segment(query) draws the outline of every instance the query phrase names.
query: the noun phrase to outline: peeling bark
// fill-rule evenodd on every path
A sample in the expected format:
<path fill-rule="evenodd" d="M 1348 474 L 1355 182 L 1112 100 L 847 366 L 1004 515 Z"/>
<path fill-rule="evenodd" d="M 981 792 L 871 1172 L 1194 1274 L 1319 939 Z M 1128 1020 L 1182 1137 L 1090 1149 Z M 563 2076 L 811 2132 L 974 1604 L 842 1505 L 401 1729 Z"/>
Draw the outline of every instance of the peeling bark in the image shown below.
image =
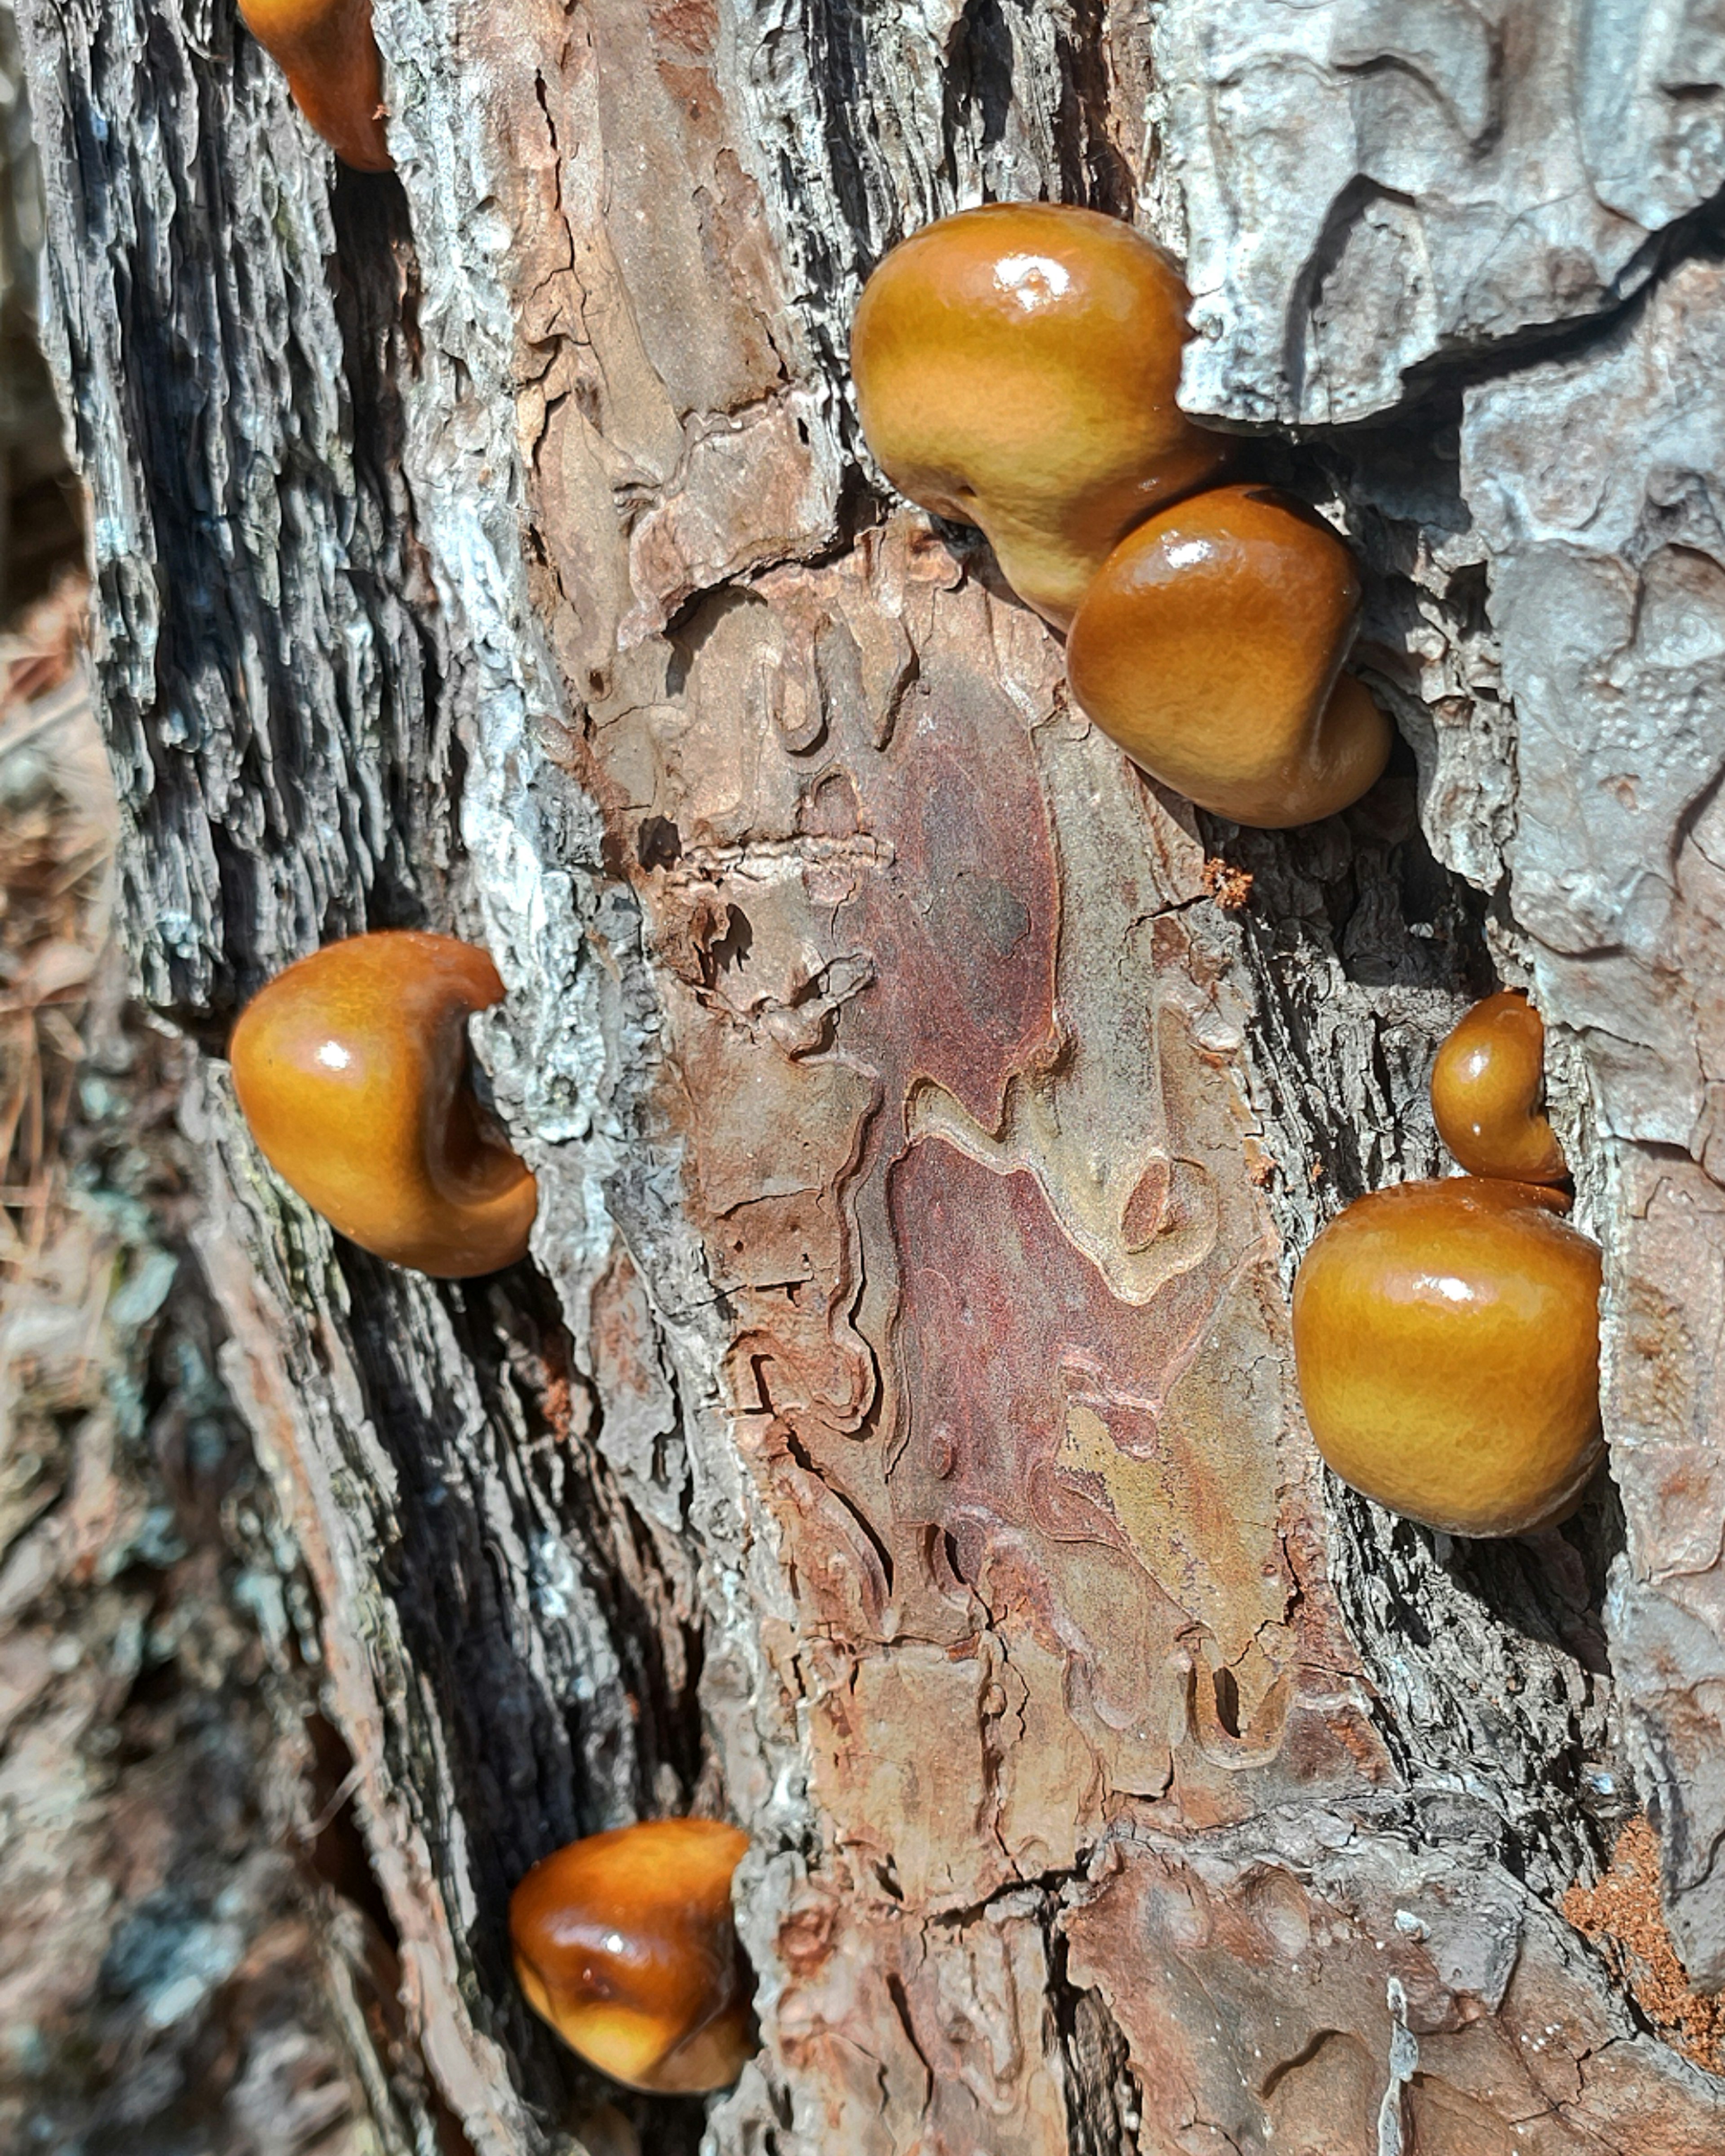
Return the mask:
<path fill-rule="evenodd" d="M 21 16 L 49 182 L 53 340 L 95 506 L 104 705 L 127 820 L 126 906 L 141 987 L 197 1044 L 184 1116 L 208 1178 L 199 1250 L 228 1336 L 222 1358 L 317 1595 L 326 1678 L 419 2046 L 472 2148 L 765 2151 L 1712 2150 L 1725 2128 L 1725 2086 L 1668 2048 L 1556 1903 L 1597 1871 L 1638 1794 L 1661 1825 L 1674 1925 L 1697 1982 L 1725 1979 L 1717 1884 L 1720 1496 L 1713 1491 L 1709 821 L 1718 649 L 1717 41 L 1701 8 L 971 4 L 963 10 L 377 0 L 399 178 L 336 173 L 218 0 L 27 0 Z M 1241 834 L 1158 793 L 1070 710 L 1054 639 L 1002 588 L 984 549 L 888 501 L 858 442 L 843 357 L 860 277 L 899 233 L 979 196 L 1042 192 L 1136 213 L 1192 267 L 1191 409 L 1262 437 L 1250 454 L 1349 530 L 1370 583 L 1362 659 L 1409 744 L 1368 802 L 1313 831 Z M 1471 1548 L 1390 1520 L 1322 1477 L 1292 1394 L 1284 1287 L 1315 1228 L 1351 1195 L 1438 1164 L 1424 1086 L 1433 1047 L 1471 993 L 1530 978 L 1553 1032 L 1557 1116 L 1608 1266 L 1609 1489 L 1561 1533 Z M 268 1174 L 236 1119 L 220 1045 L 238 998 L 288 957 L 360 925 L 424 921 L 485 940 L 511 993 L 476 1029 L 496 1099 L 544 1194 L 531 1265 L 455 1287 L 397 1275 L 340 1244 Z M 727 1810 L 755 1838 L 739 1887 L 764 2043 L 736 2092 L 701 2111 L 608 2097 L 531 2021 L 509 1978 L 503 1901 L 521 1869 L 572 1834 L 688 1804 Z"/>

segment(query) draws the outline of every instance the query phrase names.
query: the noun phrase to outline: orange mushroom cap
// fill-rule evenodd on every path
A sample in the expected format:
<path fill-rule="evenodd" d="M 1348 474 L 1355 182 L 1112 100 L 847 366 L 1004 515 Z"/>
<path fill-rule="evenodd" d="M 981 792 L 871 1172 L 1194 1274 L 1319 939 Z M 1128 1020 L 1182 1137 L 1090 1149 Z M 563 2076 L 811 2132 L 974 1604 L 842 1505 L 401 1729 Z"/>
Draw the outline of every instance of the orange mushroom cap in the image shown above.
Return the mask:
<path fill-rule="evenodd" d="M 891 251 L 870 278 L 855 317 L 850 356 L 864 433 L 892 484 L 925 508 L 983 530 L 1014 591 L 1060 628 L 1070 622 L 1091 578 L 1122 535 L 1147 514 L 1213 478 L 1228 454 L 1226 439 L 1196 428 L 1175 403 L 1189 295 L 1174 267 L 1155 245 L 1122 222 L 1082 208 L 1019 203 L 970 209 L 925 227 Z"/>
<path fill-rule="evenodd" d="M 1599 1247 L 1558 1217 L 1563 1199 L 1534 1185 L 1463 1177 L 1390 1187 L 1356 1200 L 1318 1235 L 1300 1268 L 1293 1295 L 1293 1334 L 1300 1389 L 1313 1434 L 1326 1462 L 1348 1483 L 1399 1513 L 1461 1537 L 1510 1536 L 1559 1522 L 1575 1507 L 1600 1457 L 1598 1308 L 1601 1270 Z"/>
<path fill-rule="evenodd" d="M 1353 554 L 1335 531 L 1302 502 L 1265 487 L 1230 485 L 1184 500 L 1142 524 L 1115 548 L 1094 579 L 1070 629 L 1067 670 L 1081 707 L 1145 770 L 1203 807 L 1245 824 L 1277 829 L 1316 820 L 1347 807 L 1373 783 L 1389 757 L 1390 726 L 1360 682 L 1338 675 L 1353 634 L 1361 595 Z"/>
<path fill-rule="evenodd" d="M 387 171 L 393 168 L 383 124 L 381 62 L 373 32 L 371 0 L 240 0 L 240 12 L 253 35 L 285 70 L 293 96 L 308 122 L 349 166 L 362 170 Z"/>
<path fill-rule="evenodd" d="M 1522 992 L 1502 991 L 1472 1005 L 1437 1051 L 1430 1081 L 1431 1101 L 1439 1136 L 1462 1168 L 1476 1176 L 1544 1183 L 1562 1183 L 1568 1173 L 1561 1146 L 1538 1105 L 1543 1086 L 1543 1024 Z"/>
<path fill-rule="evenodd" d="M 733 1827 L 702 1819 L 670 1819 L 601 1833 L 567 1845 L 532 1867 L 515 1890 L 509 1913 L 517 1974 L 531 2005 L 577 2053 L 620 2082 L 659 2094 L 699 2093 L 728 2086 L 752 2053 L 748 1973 L 734 1933 L 730 1883 L 748 1838 Z"/>
<path fill-rule="evenodd" d="M 487 954 L 455 939 L 415 932 L 381 932 L 336 943 L 290 966 L 254 998 L 235 1026 L 229 1048 L 236 1091 L 256 1142 L 285 1180 L 341 1233 L 379 1256 L 439 1277 L 463 1277 L 489 1273 L 521 1257 L 537 1205 L 532 1173 L 492 1132 L 467 1079 L 467 1019 L 501 999 L 504 985 Z"/>

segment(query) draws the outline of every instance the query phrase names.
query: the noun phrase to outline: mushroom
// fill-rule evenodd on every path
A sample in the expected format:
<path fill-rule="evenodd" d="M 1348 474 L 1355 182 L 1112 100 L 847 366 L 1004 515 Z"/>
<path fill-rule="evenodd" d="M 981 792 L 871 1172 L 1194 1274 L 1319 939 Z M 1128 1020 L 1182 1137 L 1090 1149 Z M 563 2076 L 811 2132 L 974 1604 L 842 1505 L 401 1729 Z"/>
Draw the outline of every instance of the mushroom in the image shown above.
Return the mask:
<path fill-rule="evenodd" d="M 373 33 L 371 0 L 240 0 L 240 13 L 254 37 L 282 68 L 296 104 L 311 126 L 328 142 L 344 163 L 363 171 L 393 170 L 384 127 L 380 58 Z"/>
<path fill-rule="evenodd" d="M 229 1043 L 235 1090 L 256 1142 L 285 1180 L 341 1233 L 377 1255 L 439 1277 L 463 1277 L 489 1273 L 522 1256 L 537 1204 L 533 1175 L 494 1131 L 468 1080 L 467 1019 L 501 999 L 504 985 L 487 954 L 454 938 L 415 932 L 381 932 L 341 941 L 292 964 L 259 991 L 241 1015 Z"/>
<path fill-rule="evenodd" d="M 1386 1188 L 1353 1203 L 1316 1238 L 1296 1277 L 1292 1330 L 1300 1389 L 1318 1450 L 1335 1472 L 1358 1491 L 1407 1517 L 1461 1537 L 1514 1536 L 1560 1522 L 1575 1507 L 1601 1456 L 1597 1308 L 1601 1276 L 1599 1249 L 1558 1216 L 1567 1201 L 1546 1188 L 1461 1177 Z"/>
<path fill-rule="evenodd" d="M 1554 1184 L 1567 1179 L 1567 1164 L 1560 1145 L 1539 1105 L 1543 1089 L 1544 1028 L 1539 1015 L 1520 991 L 1508 989 L 1476 1003 L 1454 1028 L 1438 1051 L 1431 1075 L 1430 1096 L 1439 1136 L 1461 1167 L 1471 1175 Z"/>
<path fill-rule="evenodd" d="M 1392 738 L 1388 722 L 1362 683 L 1339 674 L 1356 626 L 1361 591 L 1352 553 L 1330 526 L 1299 501 L 1267 488 L 1234 484 L 1193 496 L 1147 520 L 1116 547 L 1094 578 L 1070 628 L 1067 670 L 1077 703 L 1142 768 L 1201 806 L 1242 824 L 1278 829 L 1313 821 L 1345 808 L 1368 790 L 1384 768 Z"/>
<path fill-rule="evenodd" d="M 947 217 L 911 235 L 885 258 L 868 281 L 855 321 L 850 357 L 864 434 L 883 471 L 906 495 L 938 515 L 983 529 L 1013 590 L 1057 627 L 1069 624 L 1092 577 L 1124 534 L 1150 513 L 1214 478 L 1228 452 L 1224 438 L 1195 427 L 1175 403 L 1189 295 L 1174 267 L 1155 245 L 1122 222 L 1087 210 L 1046 203 L 993 204 Z"/>
<path fill-rule="evenodd" d="M 652 2093 L 678 2094 L 707 2092 L 732 2082 L 752 2051 L 750 1974 L 734 1933 L 730 1881 L 748 1838 L 733 1827 L 706 1819 L 680 1818 L 646 1822 L 578 1840 L 538 1862 L 521 1880 L 511 1899 L 510 1928 L 518 1977 L 529 2003 L 574 2051 L 618 2082 Z"/>

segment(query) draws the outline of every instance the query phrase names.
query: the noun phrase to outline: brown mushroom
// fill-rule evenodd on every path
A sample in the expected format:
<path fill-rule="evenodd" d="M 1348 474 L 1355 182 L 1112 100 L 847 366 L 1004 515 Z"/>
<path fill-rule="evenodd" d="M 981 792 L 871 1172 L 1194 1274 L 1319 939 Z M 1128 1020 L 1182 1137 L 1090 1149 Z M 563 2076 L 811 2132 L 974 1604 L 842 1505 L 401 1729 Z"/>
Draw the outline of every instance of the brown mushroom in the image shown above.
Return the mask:
<path fill-rule="evenodd" d="M 257 1144 L 285 1181 L 341 1232 L 375 1255 L 434 1276 L 455 1278 L 489 1273 L 522 1256 L 537 1204 L 533 1175 L 494 1132 L 468 1081 L 467 1019 L 502 998 L 503 984 L 486 953 L 449 937 L 413 932 L 381 932 L 337 942 L 291 965 L 255 996 L 234 1028 L 230 1050 L 236 1092 Z"/>
<path fill-rule="evenodd" d="M 884 472 L 904 494 L 942 516 L 982 527 L 1012 588 L 1057 627 L 1070 622 L 1096 572 L 1122 536 L 1147 515 L 1214 477 L 1228 453 L 1225 439 L 1194 426 L 1175 403 L 1188 295 L 1176 270 L 1155 245 L 1122 222 L 1087 210 L 1045 203 L 992 204 L 944 218 L 910 236 L 886 257 L 869 280 L 856 315 L 850 356 L 864 433 Z"/>
<path fill-rule="evenodd" d="M 734 1934 L 730 1881 L 748 1837 L 721 1822 L 672 1818 L 601 1833 L 567 1845 L 536 1865 L 518 1885 L 511 1901 L 510 1928 L 518 1976 L 531 2005 L 577 2053 L 617 2081 L 658 2094 L 700 2093 L 732 2082 L 752 2051 L 749 1972 Z"/>
<path fill-rule="evenodd" d="M 1516 1535 L 1559 1522 L 1575 1507 L 1601 1456 L 1597 1311 L 1601 1274 L 1599 1247 L 1559 1218 L 1565 1200 L 1548 1189 L 1524 1183 L 1462 1177 L 1384 1188 L 1352 1204 L 1317 1236 L 1298 1271 L 1292 1302 L 1298 1384 L 1321 1454 L 1341 1478 L 1393 1510 L 1458 1536 Z"/>
<path fill-rule="evenodd" d="M 1437 1051 L 1430 1091 L 1439 1135 L 1461 1166 L 1472 1175 L 1543 1183 L 1561 1183 L 1568 1173 L 1561 1147 L 1539 1105 L 1543 1086 L 1543 1025 L 1539 1015 L 1520 991 L 1503 991 L 1473 1004 Z"/>
<path fill-rule="evenodd" d="M 1067 670 L 1078 704 L 1142 769 L 1203 807 L 1244 824 L 1276 829 L 1313 821 L 1347 807 L 1369 788 L 1384 768 L 1392 739 L 1388 722 L 1362 683 L 1339 673 L 1354 632 L 1361 593 L 1352 552 L 1333 530 L 1304 504 L 1267 488 L 1230 485 L 1189 498 L 1143 522 L 1115 548 L 1094 578 L 1070 628 Z"/>
<path fill-rule="evenodd" d="M 253 34 L 283 69 L 295 101 L 306 119 L 345 163 L 361 170 L 385 171 L 393 168 L 383 125 L 381 64 L 372 27 L 371 0 L 240 0 L 240 13 Z"/>

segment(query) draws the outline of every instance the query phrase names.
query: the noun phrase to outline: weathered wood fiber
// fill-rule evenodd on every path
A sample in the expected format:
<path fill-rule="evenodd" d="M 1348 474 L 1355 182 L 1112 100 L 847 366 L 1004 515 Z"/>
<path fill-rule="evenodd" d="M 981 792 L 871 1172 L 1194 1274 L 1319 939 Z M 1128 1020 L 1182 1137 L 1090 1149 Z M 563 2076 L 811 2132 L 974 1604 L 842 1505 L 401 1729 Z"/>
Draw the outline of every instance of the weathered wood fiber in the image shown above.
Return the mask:
<path fill-rule="evenodd" d="M 208 1264 L 231 1329 L 228 1376 L 270 1455 L 322 1601 L 331 1681 L 433 2071 L 486 2155 L 629 2131 L 531 2028 L 506 1974 L 500 1897 L 526 1861 L 578 1828 L 691 1800 L 723 1804 L 755 1834 L 740 1907 L 761 1979 L 763 2053 L 707 2123 L 716 2152 L 1335 2149 L 1498 2149 L 1710 2151 L 1725 2130 L 1725 2090 L 1656 2040 L 1554 1905 L 1641 1794 L 1659 1803 L 1683 1943 L 1710 1979 L 1717 1670 L 1705 1137 L 1712 526 L 1707 228 L 1717 70 L 1702 9 L 1255 7 L 867 8 L 377 0 L 399 182 L 335 178 L 228 14 L 30 5 L 22 18 L 44 125 L 58 344 L 98 512 L 108 716 L 130 815 L 129 901 L 145 989 L 193 1026 L 209 1055 L 188 1111 L 211 1164 Z M 1378 793 L 1316 832 L 1240 835 L 1158 795 L 1069 710 L 1054 641 L 1002 588 L 983 549 L 885 500 L 859 450 L 843 357 L 859 278 L 899 232 L 981 194 L 1048 192 L 1128 211 L 1191 253 L 1201 331 L 1187 375 L 1193 409 L 1236 425 L 1302 421 L 1254 452 L 1350 530 L 1371 584 L 1363 658 L 1410 744 Z M 1319 1474 L 1291 1393 L 1284 1286 L 1315 1226 L 1356 1191 L 1435 1164 L 1423 1084 L 1435 1040 L 1494 970 L 1533 981 L 1553 1029 L 1559 1122 L 1609 1266 L 1610 1411 L 1622 1491 L 1538 1543 L 1466 1551 L 1348 1500 Z M 423 917 L 485 937 L 511 993 L 480 1032 L 499 1101 L 546 1194 L 532 1273 L 435 1290 L 341 1250 L 264 1172 L 233 1117 L 218 1049 L 234 997 L 284 957 L 361 921 Z M 694 2147 L 692 2118 L 655 2112 L 643 2148 Z"/>

